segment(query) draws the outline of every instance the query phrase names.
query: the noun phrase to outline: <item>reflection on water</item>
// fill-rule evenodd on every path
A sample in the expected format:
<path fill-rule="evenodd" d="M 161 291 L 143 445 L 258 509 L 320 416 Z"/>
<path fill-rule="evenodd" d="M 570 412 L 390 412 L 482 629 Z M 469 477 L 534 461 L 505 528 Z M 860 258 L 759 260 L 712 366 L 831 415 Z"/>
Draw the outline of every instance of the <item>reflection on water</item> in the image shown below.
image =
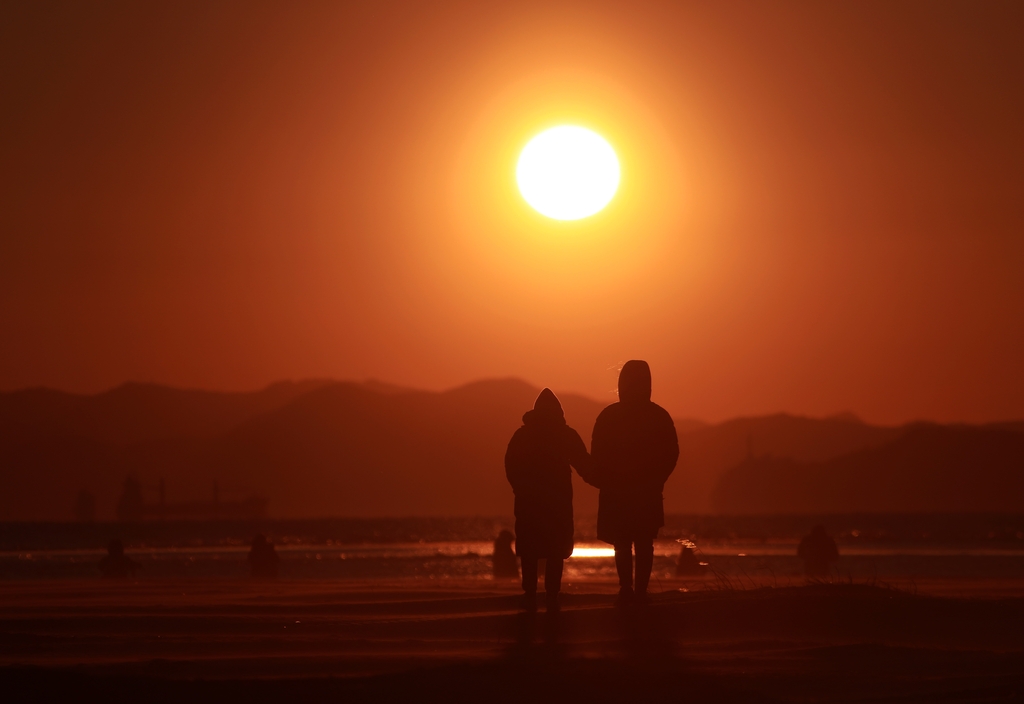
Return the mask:
<path fill-rule="evenodd" d="M 253 534 L 263 532 L 277 544 L 283 579 L 432 579 L 456 578 L 491 580 L 492 538 L 511 521 L 481 519 L 422 519 L 155 523 L 133 524 L 0 524 L 0 579 L 94 578 L 107 542 L 113 537 L 124 539 L 127 554 L 140 563 L 139 579 L 180 578 L 241 578 L 249 574 L 246 559 Z M 923 516 L 872 516 L 731 518 L 669 516 L 662 540 L 657 541 L 654 580 L 673 580 L 681 539 L 694 541 L 699 559 L 709 565 L 699 580 L 743 579 L 755 583 L 782 583 L 802 576 L 802 565 L 795 555 L 800 536 L 813 522 L 823 522 L 838 541 L 841 557 L 835 568 L 836 576 L 858 580 L 880 580 L 971 577 L 1024 581 L 1024 517 L 991 515 Z M 589 579 L 615 580 L 611 546 L 595 540 L 593 520 L 577 520 L 577 549 L 565 565 L 565 581 Z"/>
<path fill-rule="evenodd" d="M 455 541 L 438 543 L 279 545 L 282 579 L 335 579 L 468 578 L 491 579 L 491 543 L 479 541 Z M 886 579 L 924 577 L 1024 578 L 1024 551 L 1007 548 L 905 545 L 844 549 L 836 566 L 837 575 L 859 579 Z M 141 565 L 139 579 L 191 577 L 216 578 L 246 577 L 248 548 L 242 546 L 203 547 L 150 547 L 130 549 L 126 552 Z M 708 563 L 707 579 L 738 576 L 763 581 L 801 577 L 803 564 L 796 558 L 796 544 L 751 545 L 720 543 L 697 549 L 700 559 Z M 105 552 L 99 549 L 45 550 L 0 552 L 0 577 L 8 579 L 59 578 L 87 578 L 97 576 L 96 565 Z M 565 567 L 565 579 L 615 579 L 612 548 L 600 543 L 580 543 Z M 673 579 L 679 545 L 674 541 L 656 542 L 655 579 Z"/>

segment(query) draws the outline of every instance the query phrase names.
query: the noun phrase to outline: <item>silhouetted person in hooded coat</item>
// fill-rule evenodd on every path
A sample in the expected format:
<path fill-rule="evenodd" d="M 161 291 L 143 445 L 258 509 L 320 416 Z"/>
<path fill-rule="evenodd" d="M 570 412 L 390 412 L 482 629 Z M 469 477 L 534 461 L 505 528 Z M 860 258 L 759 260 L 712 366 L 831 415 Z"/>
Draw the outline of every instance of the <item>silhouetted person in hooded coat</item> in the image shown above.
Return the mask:
<path fill-rule="evenodd" d="M 653 561 L 653 541 L 664 524 L 663 495 L 664 483 L 675 468 L 679 452 L 677 436 L 672 419 L 666 410 L 651 401 L 651 374 L 647 362 L 632 359 L 621 368 L 618 383 L 619 401 L 605 408 L 596 420 L 591 447 L 593 463 L 592 483 L 600 489 L 598 521 L 598 538 L 614 546 L 620 586 L 620 603 L 626 603 L 634 597 L 632 547 L 636 552 L 636 597 L 645 602 Z"/>
<path fill-rule="evenodd" d="M 810 533 L 801 540 L 797 550 L 798 557 L 804 560 L 806 575 L 819 577 L 829 575 L 831 564 L 837 560 L 839 555 L 835 541 L 829 536 L 823 525 L 815 525 Z"/>
<path fill-rule="evenodd" d="M 138 563 L 124 554 L 124 548 L 122 542 L 117 539 L 112 539 L 108 545 L 108 555 L 101 559 L 98 566 L 103 578 L 110 579 L 123 579 L 134 578 L 135 572 L 138 568 Z"/>
<path fill-rule="evenodd" d="M 549 608 L 558 609 L 557 596 L 560 589 L 563 561 L 571 555 L 574 545 L 571 466 L 583 476 L 589 469 L 590 458 L 579 434 L 566 424 L 561 406 L 556 396 L 548 389 L 544 389 L 537 398 L 534 409 L 523 415 L 523 426 L 516 431 L 509 443 L 505 457 L 506 475 L 515 493 L 515 515 L 516 553 L 522 562 L 522 583 L 529 607 L 535 605 L 539 559 L 546 559 L 545 586 Z"/>
<path fill-rule="evenodd" d="M 520 574 L 516 556 L 513 550 L 512 545 L 515 539 L 514 535 L 509 530 L 502 530 L 495 541 L 492 559 L 494 577 L 499 579 L 512 578 L 518 578 Z"/>
<path fill-rule="evenodd" d="M 247 559 L 250 565 L 250 571 L 251 577 L 261 579 L 277 579 L 280 559 L 273 544 L 269 542 L 263 534 L 257 534 L 253 540 L 250 552 Z"/>

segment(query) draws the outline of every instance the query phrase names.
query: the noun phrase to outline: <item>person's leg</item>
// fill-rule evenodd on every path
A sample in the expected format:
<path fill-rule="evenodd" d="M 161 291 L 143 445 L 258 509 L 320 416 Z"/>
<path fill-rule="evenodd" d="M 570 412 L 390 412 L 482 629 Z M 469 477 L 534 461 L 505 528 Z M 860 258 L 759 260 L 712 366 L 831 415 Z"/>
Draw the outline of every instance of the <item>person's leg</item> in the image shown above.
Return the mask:
<path fill-rule="evenodd" d="M 630 541 L 618 541 L 614 544 L 615 556 L 615 560 L 620 586 L 620 591 L 632 590 L 633 582 L 632 545 Z"/>
<path fill-rule="evenodd" d="M 549 558 L 546 560 L 545 575 L 545 592 L 546 608 L 549 613 L 553 613 L 559 611 L 559 596 L 563 567 L 563 560 L 558 558 Z"/>
<path fill-rule="evenodd" d="M 556 558 L 548 558 L 545 571 L 545 592 L 548 594 L 555 594 L 559 593 L 563 571 L 564 561 Z"/>
<path fill-rule="evenodd" d="M 526 557 L 521 557 L 522 577 L 522 585 L 523 589 L 526 594 L 536 594 L 537 590 L 538 576 L 538 559 L 534 557 Z"/>
<path fill-rule="evenodd" d="M 647 591 L 653 565 L 653 559 L 654 551 L 652 539 L 644 539 L 635 542 L 636 560 L 636 590 L 638 594 L 645 594 Z"/>

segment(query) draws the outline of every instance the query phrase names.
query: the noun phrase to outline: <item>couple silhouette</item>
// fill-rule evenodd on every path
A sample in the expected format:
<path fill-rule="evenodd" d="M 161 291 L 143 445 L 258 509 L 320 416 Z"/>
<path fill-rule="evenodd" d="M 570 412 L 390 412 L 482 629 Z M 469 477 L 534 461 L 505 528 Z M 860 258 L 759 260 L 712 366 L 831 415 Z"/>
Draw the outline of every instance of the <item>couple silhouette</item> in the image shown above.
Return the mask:
<path fill-rule="evenodd" d="M 515 495 L 516 552 L 522 564 L 522 582 L 528 610 L 536 608 L 539 560 L 545 560 L 545 591 L 548 610 L 557 610 L 564 560 L 572 554 L 574 543 L 571 468 L 587 483 L 599 489 L 598 538 L 613 545 L 620 588 L 618 604 L 647 603 L 647 591 L 653 564 L 653 542 L 664 523 L 662 487 L 676 466 L 679 450 L 674 423 L 666 410 L 651 401 L 651 371 L 646 361 L 632 360 L 623 365 L 618 378 L 619 401 L 603 409 L 594 426 L 590 454 L 578 433 L 567 425 L 560 402 L 550 389 L 544 388 L 509 443 L 505 458 L 506 475 Z M 635 550 L 635 581 L 632 561 Z"/>

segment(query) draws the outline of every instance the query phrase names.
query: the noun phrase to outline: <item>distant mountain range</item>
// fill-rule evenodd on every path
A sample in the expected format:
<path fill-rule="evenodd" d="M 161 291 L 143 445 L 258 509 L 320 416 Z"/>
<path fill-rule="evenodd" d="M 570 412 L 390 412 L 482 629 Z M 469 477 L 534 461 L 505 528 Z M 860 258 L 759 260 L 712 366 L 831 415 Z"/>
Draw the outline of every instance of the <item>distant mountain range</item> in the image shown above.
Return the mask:
<path fill-rule="evenodd" d="M 1012 425 L 979 427 L 919 424 L 903 428 L 897 437 L 885 443 L 814 462 L 799 462 L 786 456 L 752 456 L 723 474 L 712 492 L 712 506 L 722 513 L 830 513 L 854 510 L 872 512 L 1021 511 L 1024 507 L 1024 433 Z"/>
<path fill-rule="evenodd" d="M 279 383 L 253 393 L 219 393 L 131 383 L 92 397 L 39 389 L 0 393 L 0 520 L 69 520 L 82 490 L 96 497 L 99 519 L 111 519 L 126 476 L 139 478 L 146 502 L 155 502 L 161 478 L 170 501 L 209 499 L 215 483 L 225 502 L 264 496 L 274 517 L 461 515 L 510 515 L 513 500 L 501 466 L 505 445 L 540 390 L 516 378 L 475 382 L 446 392 L 426 392 L 375 382 L 356 383 L 321 380 Z M 713 424 L 677 419 L 681 450 L 680 465 L 666 487 L 666 511 L 692 513 L 769 513 L 792 512 L 1024 510 L 1024 422 L 974 427 L 913 424 L 901 427 L 873 427 L 849 415 L 817 419 L 778 414 Z M 602 403 L 574 394 L 559 394 L 568 420 L 587 441 Z M 596 490 L 576 481 L 576 510 L 581 515 L 596 512 Z"/>

